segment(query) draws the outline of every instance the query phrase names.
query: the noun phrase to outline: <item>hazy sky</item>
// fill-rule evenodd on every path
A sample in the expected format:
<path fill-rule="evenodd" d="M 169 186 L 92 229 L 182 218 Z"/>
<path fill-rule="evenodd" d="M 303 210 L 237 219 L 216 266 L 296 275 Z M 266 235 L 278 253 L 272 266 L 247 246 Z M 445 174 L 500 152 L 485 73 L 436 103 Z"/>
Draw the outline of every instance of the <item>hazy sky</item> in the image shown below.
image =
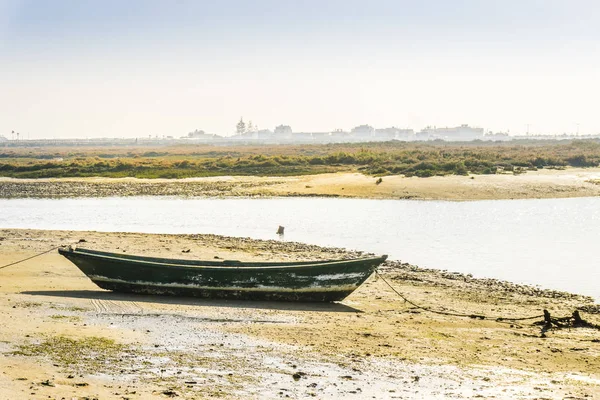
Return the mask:
<path fill-rule="evenodd" d="M 195 129 L 230 135 L 241 115 L 263 128 L 273 129 L 277 124 L 290 124 L 295 131 L 325 131 L 367 123 L 377 127 L 395 126 L 419 129 L 426 125 L 449 126 L 467 123 L 496 131 L 524 132 L 528 123 L 534 133 L 574 133 L 578 125 L 581 133 L 600 133 L 600 2 L 595 0 L 413 0 L 252 0 L 193 1 L 189 0 L 0 0 L 0 135 L 9 136 L 12 129 L 30 137 L 131 137 L 172 135 L 179 137 Z"/>

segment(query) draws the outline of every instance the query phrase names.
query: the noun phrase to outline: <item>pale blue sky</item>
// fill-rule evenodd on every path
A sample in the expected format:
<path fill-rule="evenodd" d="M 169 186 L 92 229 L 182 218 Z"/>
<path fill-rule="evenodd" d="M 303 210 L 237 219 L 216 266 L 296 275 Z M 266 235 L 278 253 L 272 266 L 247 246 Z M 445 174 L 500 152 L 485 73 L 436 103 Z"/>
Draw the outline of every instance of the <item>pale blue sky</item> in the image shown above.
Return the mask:
<path fill-rule="evenodd" d="M 367 123 L 379 127 L 394 125 L 418 129 L 428 124 L 442 126 L 468 123 L 497 131 L 524 132 L 528 123 L 532 132 L 547 133 L 575 132 L 578 123 L 582 133 L 600 133 L 595 102 L 600 89 L 600 2 L 543 0 L 499 1 L 472 0 L 376 1 L 333 0 L 307 1 L 248 1 L 130 0 L 126 1 L 42 0 L 0 0 L 0 135 L 15 130 L 33 137 L 62 137 L 182 135 L 196 128 L 220 134 L 231 134 L 240 115 L 267 129 L 281 123 L 290 124 L 295 131 L 324 131 Z"/>

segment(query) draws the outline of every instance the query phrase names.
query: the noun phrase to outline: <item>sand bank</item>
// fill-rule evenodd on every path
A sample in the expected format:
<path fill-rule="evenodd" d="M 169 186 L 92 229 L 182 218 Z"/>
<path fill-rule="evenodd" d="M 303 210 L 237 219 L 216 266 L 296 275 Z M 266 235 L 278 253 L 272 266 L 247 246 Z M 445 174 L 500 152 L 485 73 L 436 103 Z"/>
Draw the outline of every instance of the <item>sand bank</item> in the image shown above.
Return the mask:
<path fill-rule="evenodd" d="M 74 178 L 29 180 L 0 178 L 0 198 L 86 197 L 129 196 L 151 195 L 158 196 L 168 195 L 173 196 L 323 196 L 388 199 L 476 200 L 504 199 L 554 198 L 600 196 L 600 168 L 589 168 L 585 169 L 570 168 L 563 170 L 542 169 L 517 175 L 505 174 L 466 176 L 450 176 L 425 178 L 396 176 L 385 176 L 379 184 L 378 178 L 355 173 L 342 173 L 287 177 L 220 177 L 173 180 L 159 179 L 155 180 L 128 178 L 119 179 L 103 178 Z"/>
<path fill-rule="evenodd" d="M 117 294 L 99 289 L 63 257 L 54 252 L 24 263 L 0 270 L 0 353 L 0 398 L 166 398 L 177 394 L 181 398 L 349 398 L 491 398 L 582 398 L 600 395 L 600 333 L 593 329 L 554 330 L 541 339 L 539 327 L 528 322 L 507 323 L 425 313 L 400 300 L 376 275 L 340 304 L 306 304 L 202 300 Z M 0 230 L 0 266 L 58 245 L 86 239 L 82 246 L 130 253 L 192 258 L 285 259 L 341 258 L 355 255 L 340 249 L 327 249 L 301 244 L 222 237 L 213 235 L 168 235 L 22 230 Z M 598 307 L 587 297 L 432 270 L 424 270 L 395 261 L 384 266 L 381 273 L 397 288 L 417 303 L 439 309 L 509 317 L 540 314 L 545 308 L 555 315 L 568 315 L 577 307 L 588 321 L 599 324 Z"/>

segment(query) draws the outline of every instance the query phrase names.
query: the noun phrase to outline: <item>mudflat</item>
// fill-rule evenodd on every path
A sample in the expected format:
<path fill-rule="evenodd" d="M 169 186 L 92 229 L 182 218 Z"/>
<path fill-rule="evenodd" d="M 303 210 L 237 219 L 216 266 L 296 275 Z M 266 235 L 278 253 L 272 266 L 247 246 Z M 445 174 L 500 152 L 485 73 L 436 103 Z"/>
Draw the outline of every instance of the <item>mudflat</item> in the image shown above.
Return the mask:
<path fill-rule="evenodd" d="M 556 198 L 600 196 L 600 168 L 567 168 L 562 170 L 552 169 L 542 169 L 514 175 L 513 173 L 462 176 L 458 175 L 437 176 L 425 178 L 413 177 L 408 178 L 400 175 L 378 177 L 346 172 L 286 177 L 231 176 L 181 179 L 92 178 L 18 179 L 0 178 L 0 198 L 23 198 L 98 197 L 121 196 L 252 196 L 256 197 L 283 196 L 302 196 L 306 197 L 321 196 L 356 198 L 452 200 L 524 199 L 535 198 Z"/>
<path fill-rule="evenodd" d="M 184 298 L 118 294 L 99 289 L 66 259 L 54 252 L 0 270 L 0 353 L 0 398 L 116 398 L 311 398 L 593 398 L 600 395 L 600 331 L 594 328 L 551 329 L 542 336 L 541 315 L 544 308 L 557 317 L 569 316 L 576 309 L 589 324 L 600 324 L 600 307 L 587 297 L 443 271 L 423 269 L 396 261 L 386 262 L 374 276 L 343 302 L 331 304 L 219 301 Z M 261 260 L 299 260 L 353 257 L 359 253 L 281 241 L 264 241 L 208 235 L 165 235 L 0 229 L 0 267 L 57 246 L 86 240 L 78 246 L 121 252 L 177 258 Z M 485 316 L 485 319 L 451 316 L 453 312 Z M 496 317 L 516 318 L 529 316 L 533 319 L 496 321 Z M 387 283 L 415 304 L 402 300 Z M 431 313 L 414 305 L 420 305 L 442 313 Z"/>

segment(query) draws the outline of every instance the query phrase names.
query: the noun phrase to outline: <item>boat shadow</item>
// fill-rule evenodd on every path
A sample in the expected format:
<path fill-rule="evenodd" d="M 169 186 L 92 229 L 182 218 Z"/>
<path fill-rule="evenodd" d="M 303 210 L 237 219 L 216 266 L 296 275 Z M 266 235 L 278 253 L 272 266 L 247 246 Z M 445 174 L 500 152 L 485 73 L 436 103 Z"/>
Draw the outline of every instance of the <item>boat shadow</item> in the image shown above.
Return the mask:
<path fill-rule="evenodd" d="M 105 300 L 131 302 L 153 303 L 181 305 L 204 307 L 220 307 L 296 311 L 331 312 L 338 312 L 361 313 L 364 311 L 339 303 L 329 303 L 291 302 L 236 300 L 206 299 L 190 297 L 160 296 L 144 295 L 120 293 L 102 290 L 43 290 L 39 291 L 23 291 L 19 293 L 34 296 L 43 296 L 97 300 Z"/>

